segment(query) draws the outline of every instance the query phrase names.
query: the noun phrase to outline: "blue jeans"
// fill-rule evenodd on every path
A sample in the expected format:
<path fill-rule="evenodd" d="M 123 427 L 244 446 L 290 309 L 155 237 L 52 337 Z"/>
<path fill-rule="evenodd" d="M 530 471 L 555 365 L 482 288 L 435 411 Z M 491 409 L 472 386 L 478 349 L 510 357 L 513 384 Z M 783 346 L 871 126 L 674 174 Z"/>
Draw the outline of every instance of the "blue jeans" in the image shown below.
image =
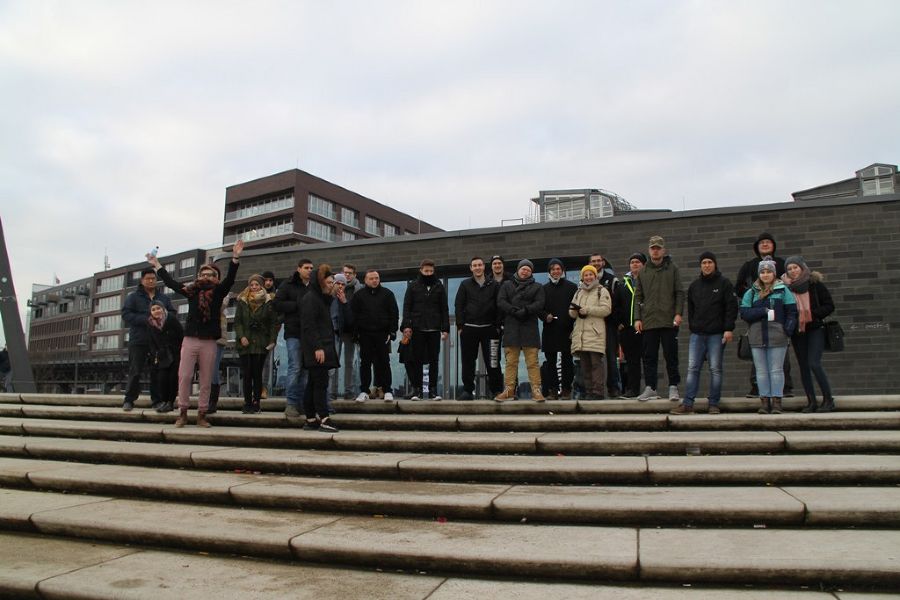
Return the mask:
<path fill-rule="evenodd" d="M 785 379 L 784 376 L 783 365 L 788 346 L 778 347 L 751 347 L 754 365 L 756 369 L 757 383 L 760 397 L 773 398 L 782 398 Z"/>
<path fill-rule="evenodd" d="M 687 387 L 684 402 L 685 406 L 692 406 L 699 388 L 700 378 L 700 371 L 704 361 L 708 358 L 710 375 L 709 406 L 717 406 L 721 397 L 724 347 L 722 340 L 723 333 L 711 334 L 700 334 L 692 333 L 689 342 L 689 353 L 687 375 Z"/>
<path fill-rule="evenodd" d="M 292 337 L 285 339 L 288 363 L 286 377 L 286 394 L 287 404 L 295 407 L 302 412 L 302 407 L 306 392 L 308 375 L 308 371 L 302 368 L 301 357 L 301 346 L 299 338 Z"/>

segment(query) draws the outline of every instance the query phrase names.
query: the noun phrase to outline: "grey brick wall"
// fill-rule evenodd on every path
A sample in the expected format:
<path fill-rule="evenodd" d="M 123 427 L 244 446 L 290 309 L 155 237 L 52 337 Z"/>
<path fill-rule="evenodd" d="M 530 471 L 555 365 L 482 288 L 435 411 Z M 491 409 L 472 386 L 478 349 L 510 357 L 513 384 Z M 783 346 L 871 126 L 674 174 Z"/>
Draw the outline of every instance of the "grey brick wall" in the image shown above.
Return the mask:
<path fill-rule="evenodd" d="M 537 269 L 544 269 L 549 258 L 560 257 L 570 269 L 581 268 L 590 252 L 603 252 L 619 272 L 624 272 L 628 255 L 637 250 L 645 251 L 650 235 L 664 235 L 671 256 L 681 269 L 685 287 L 699 274 L 698 254 L 707 248 L 717 254 L 720 269 L 733 282 L 742 263 L 752 256 L 752 245 L 760 231 L 768 231 L 776 238 L 779 257 L 802 253 L 812 268 L 823 273 L 837 305 L 835 317 L 841 321 L 847 334 L 845 353 L 826 355 L 825 364 L 836 395 L 896 393 L 897 387 L 890 375 L 900 362 L 900 344 L 895 337 L 900 328 L 896 300 L 900 295 L 900 194 L 875 199 L 810 201 L 647 215 L 642 214 L 599 221 L 481 229 L 332 244 L 248 252 L 242 262 L 239 280 L 252 273 L 271 268 L 279 278 L 291 275 L 300 256 L 337 265 L 351 261 L 361 270 L 377 267 L 385 279 L 412 278 L 422 257 L 435 258 L 441 275 L 467 275 L 470 256 L 503 254 L 510 268 L 523 256 L 534 260 Z M 734 348 L 726 350 L 725 395 L 743 394 L 748 388 L 749 363 L 737 360 Z M 679 336 L 681 373 L 685 377 L 689 331 L 685 326 Z M 795 390 L 803 395 L 793 355 Z M 704 368 L 701 394 L 705 394 L 708 377 Z M 666 381 L 660 356 L 660 386 Z M 746 329 L 741 321 L 737 331 Z"/>

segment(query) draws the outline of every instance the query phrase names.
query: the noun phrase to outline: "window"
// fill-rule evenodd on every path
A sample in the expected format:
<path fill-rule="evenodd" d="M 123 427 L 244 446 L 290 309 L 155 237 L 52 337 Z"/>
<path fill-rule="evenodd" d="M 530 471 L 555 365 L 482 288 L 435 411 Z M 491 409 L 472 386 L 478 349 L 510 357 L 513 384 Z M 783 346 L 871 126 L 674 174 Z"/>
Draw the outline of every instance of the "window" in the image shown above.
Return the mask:
<path fill-rule="evenodd" d="M 307 235 L 316 239 L 327 241 L 334 241 L 335 237 L 335 227 L 312 220 L 308 220 L 307 225 Z"/>
<path fill-rule="evenodd" d="M 118 315 L 111 315 L 109 316 L 99 317 L 94 320 L 94 331 L 96 332 L 116 330 L 122 328 L 121 321 L 121 317 Z"/>
<path fill-rule="evenodd" d="M 366 216 L 365 221 L 365 232 L 375 236 L 380 235 L 378 224 L 378 220 L 370 216 Z"/>
<path fill-rule="evenodd" d="M 862 182 L 863 196 L 890 194 L 894 192 L 893 178 L 891 176 L 868 179 L 864 179 Z"/>
<path fill-rule="evenodd" d="M 131 273 L 131 279 L 135 281 L 139 281 L 141 278 L 141 270 L 136 270 Z"/>
<path fill-rule="evenodd" d="M 120 275 L 98 280 L 97 291 L 95 292 L 99 294 L 121 290 L 124 286 L 125 277 L 123 273 L 122 275 Z"/>
<path fill-rule="evenodd" d="M 118 349 L 120 346 L 119 341 L 120 339 L 118 335 L 108 335 L 104 336 L 98 336 L 93 339 L 93 350 L 105 350 Z"/>
<path fill-rule="evenodd" d="M 288 218 L 269 222 L 263 224 L 238 227 L 233 235 L 224 236 L 223 244 L 229 244 L 241 239 L 245 241 L 253 241 L 292 233 L 294 225 L 292 218 Z"/>
<path fill-rule="evenodd" d="M 69 304 L 67 303 L 63 303 L 59 305 L 59 312 L 60 314 L 67 313 L 68 311 Z"/>
<path fill-rule="evenodd" d="M 41 308 L 37 308 L 33 310 L 33 315 L 35 319 L 39 319 L 43 317 L 43 309 Z"/>
<path fill-rule="evenodd" d="M 341 223 L 359 229 L 359 213 L 356 211 L 345 207 L 341 207 Z"/>
<path fill-rule="evenodd" d="M 195 257 L 190 257 L 180 260 L 179 266 L 181 270 L 189 269 L 195 266 L 196 262 L 195 261 Z"/>
<path fill-rule="evenodd" d="M 109 296 L 111 297 L 100 298 L 95 301 L 95 308 L 94 312 L 97 313 L 117 311 L 121 309 L 121 296 Z"/>
<path fill-rule="evenodd" d="M 237 205 L 233 211 L 225 213 L 225 222 L 237 220 L 278 211 L 293 208 L 295 204 L 294 197 L 292 192 L 288 192 L 278 196 L 265 199 L 259 199 L 247 201 Z"/>
<path fill-rule="evenodd" d="M 592 195 L 590 198 L 590 217 L 593 218 L 609 217 L 613 216 L 613 208 L 610 199 L 602 195 Z"/>
<path fill-rule="evenodd" d="M 162 266 L 166 269 L 165 270 L 170 274 L 173 274 L 175 267 L 175 263 L 168 263 Z"/>
<path fill-rule="evenodd" d="M 332 220 L 337 220 L 335 207 L 333 203 L 329 201 L 309 193 L 308 202 L 308 209 L 309 213 L 325 217 Z"/>
<path fill-rule="evenodd" d="M 189 304 L 187 303 L 182 303 L 184 304 L 180 304 L 175 308 L 177 308 L 177 312 L 179 315 L 183 315 L 188 314 L 189 310 Z"/>
<path fill-rule="evenodd" d="M 342 234 L 342 240 L 345 241 L 352 241 L 357 239 L 357 235 L 353 232 L 343 231 Z"/>

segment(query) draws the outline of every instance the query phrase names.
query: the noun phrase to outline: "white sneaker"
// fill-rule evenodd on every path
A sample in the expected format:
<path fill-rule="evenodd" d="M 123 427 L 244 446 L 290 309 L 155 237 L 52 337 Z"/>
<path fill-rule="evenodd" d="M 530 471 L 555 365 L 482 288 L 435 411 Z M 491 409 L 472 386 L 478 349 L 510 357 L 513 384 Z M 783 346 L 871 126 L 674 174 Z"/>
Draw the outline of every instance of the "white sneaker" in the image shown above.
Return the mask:
<path fill-rule="evenodd" d="M 677 386 L 673 385 L 669 385 L 669 394 L 668 396 L 670 401 L 679 402 L 680 398 Z"/>
<path fill-rule="evenodd" d="M 442 397 L 440 395 L 437 395 L 430 399 L 434 401 L 438 401 L 442 400 Z"/>
<path fill-rule="evenodd" d="M 646 386 L 644 390 L 637 398 L 638 401 L 643 402 L 660 398 L 656 391 L 648 386 Z"/>
<path fill-rule="evenodd" d="M 369 396 L 366 392 L 362 392 L 356 397 L 355 401 L 359 403 L 365 402 L 365 401 L 369 400 Z"/>
<path fill-rule="evenodd" d="M 385 392 L 383 400 L 386 401 L 393 401 L 394 399 L 393 394 L 389 392 Z"/>

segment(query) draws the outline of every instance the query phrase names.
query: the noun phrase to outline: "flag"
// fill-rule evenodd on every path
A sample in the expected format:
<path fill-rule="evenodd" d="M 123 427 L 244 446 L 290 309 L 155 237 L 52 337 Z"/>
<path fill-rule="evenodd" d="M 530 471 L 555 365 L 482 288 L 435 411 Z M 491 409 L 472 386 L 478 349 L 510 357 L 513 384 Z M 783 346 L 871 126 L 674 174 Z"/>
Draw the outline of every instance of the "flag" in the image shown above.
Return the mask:
<path fill-rule="evenodd" d="M 54 285 L 58 285 L 62 282 L 61 281 L 55 272 L 53 277 Z"/>

